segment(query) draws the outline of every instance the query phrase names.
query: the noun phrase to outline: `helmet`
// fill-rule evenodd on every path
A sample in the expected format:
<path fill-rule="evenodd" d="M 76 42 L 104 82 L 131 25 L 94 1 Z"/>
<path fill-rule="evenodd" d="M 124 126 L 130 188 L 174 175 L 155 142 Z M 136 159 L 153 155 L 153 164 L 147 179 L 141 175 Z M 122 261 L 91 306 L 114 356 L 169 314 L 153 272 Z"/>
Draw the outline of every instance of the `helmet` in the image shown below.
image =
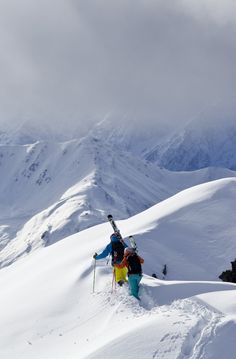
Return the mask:
<path fill-rule="evenodd" d="M 113 242 L 119 241 L 120 239 L 118 235 L 119 234 L 114 233 L 110 236 L 110 240 Z"/>
<path fill-rule="evenodd" d="M 124 255 L 127 256 L 131 254 L 134 254 L 135 253 L 135 249 L 131 247 L 126 247 L 124 251 Z"/>

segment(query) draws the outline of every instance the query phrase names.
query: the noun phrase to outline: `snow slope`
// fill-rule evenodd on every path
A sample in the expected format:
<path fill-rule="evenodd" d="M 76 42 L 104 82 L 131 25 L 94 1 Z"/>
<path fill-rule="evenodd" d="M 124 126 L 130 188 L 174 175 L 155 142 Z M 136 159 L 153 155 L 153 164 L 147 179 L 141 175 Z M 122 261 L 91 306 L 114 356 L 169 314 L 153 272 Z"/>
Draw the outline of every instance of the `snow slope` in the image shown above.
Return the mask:
<path fill-rule="evenodd" d="M 231 359 L 234 354 L 234 345 L 236 330 L 236 285 L 217 281 L 218 270 L 225 269 L 236 252 L 234 216 L 235 212 L 236 179 L 229 178 L 197 186 L 182 192 L 129 219 L 117 222 L 124 236 L 135 233 L 141 254 L 145 260 L 144 269 L 145 275 L 142 283 L 140 304 L 134 299 L 128 296 L 127 288 L 118 288 L 111 294 L 112 270 L 105 260 L 97 263 L 95 293 L 92 293 L 93 283 L 93 269 L 92 254 L 102 249 L 108 240 L 111 229 L 109 223 L 98 225 L 66 238 L 54 244 L 34 252 L 0 271 L 0 286 L 1 290 L 0 303 L 1 312 L 0 331 L 0 355 L 5 359 L 77 358 L 119 358 L 124 356 L 129 359 L 136 357 L 145 358 L 184 359 L 188 358 L 221 359 Z M 155 269 L 158 273 L 164 259 L 168 266 L 167 282 L 146 275 Z"/>
<path fill-rule="evenodd" d="M 130 219 L 130 224 L 134 226 L 133 233 L 137 235 L 139 234 L 136 223 L 140 222 L 141 218 L 145 218 L 146 228 L 146 237 L 150 244 L 149 253 L 152 249 L 155 251 L 157 262 L 166 261 L 171 263 L 172 270 L 176 279 L 216 279 L 216 273 L 220 272 L 226 267 L 229 262 L 230 258 L 234 257 L 236 252 L 236 230 L 235 221 L 236 209 L 235 205 L 236 201 L 236 178 L 227 178 L 199 185 L 185 190 L 147 210 L 140 215 L 136 215 Z M 154 271 L 157 266 L 154 268 L 149 267 L 147 271 Z M 140 241 L 140 248 L 145 252 Z M 191 265 L 191 273 L 187 270 Z M 139 235 L 136 240 L 139 241 Z"/>

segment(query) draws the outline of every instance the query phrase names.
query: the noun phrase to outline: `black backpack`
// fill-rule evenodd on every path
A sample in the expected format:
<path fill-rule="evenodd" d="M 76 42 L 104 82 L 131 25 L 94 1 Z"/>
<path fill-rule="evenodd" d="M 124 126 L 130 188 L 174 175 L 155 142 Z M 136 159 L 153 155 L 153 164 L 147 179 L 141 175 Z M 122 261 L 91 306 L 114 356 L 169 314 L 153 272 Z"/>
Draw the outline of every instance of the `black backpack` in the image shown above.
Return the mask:
<path fill-rule="evenodd" d="M 122 261 L 124 256 L 124 246 L 122 242 L 120 241 L 116 241 L 118 242 L 112 242 L 112 263 L 118 263 Z"/>
<path fill-rule="evenodd" d="M 132 254 L 127 257 L 128 267 L 128 274 L 142 274 L 142 269 L 141 265 L 140 260 L 137 254 Z"/>

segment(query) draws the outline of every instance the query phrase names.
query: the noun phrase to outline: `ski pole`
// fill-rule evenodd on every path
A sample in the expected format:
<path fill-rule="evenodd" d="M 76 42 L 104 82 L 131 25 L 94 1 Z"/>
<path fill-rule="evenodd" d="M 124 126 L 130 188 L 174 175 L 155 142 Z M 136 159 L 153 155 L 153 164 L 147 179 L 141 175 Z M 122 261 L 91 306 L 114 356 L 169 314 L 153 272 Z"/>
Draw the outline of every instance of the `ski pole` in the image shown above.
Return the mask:
<path fill-rule="evenodd" d="M 112 294 L 114 289 L 114 283 L 115 285 L 115 289 L 116 291 L 116 287 L 115 276 L 115 267 L 113 270 L 112 286 Z"/>
<path fill-rule="evenodd" d="M 95 279 L 96 265 L 96 259 L 94 259 L 94 264 L 93 279 L 93 294 L 95 291 Z"/>
<path fill-rule="evenodd" d="M 110 253 L 107 260 L 107 263 L 106 263 L 108 266 L 110 258 Z"/>

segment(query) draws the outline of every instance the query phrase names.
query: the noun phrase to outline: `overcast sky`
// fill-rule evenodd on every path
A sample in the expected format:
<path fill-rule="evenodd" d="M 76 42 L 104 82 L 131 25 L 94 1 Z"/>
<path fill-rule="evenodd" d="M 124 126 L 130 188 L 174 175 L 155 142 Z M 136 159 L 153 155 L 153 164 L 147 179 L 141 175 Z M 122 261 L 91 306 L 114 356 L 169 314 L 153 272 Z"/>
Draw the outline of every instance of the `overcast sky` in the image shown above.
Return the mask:
<path fill-rule="evenodd" d="M 210 112 L 212 107 L 232 107 L 236 91 L 236 0 L 230 0 L 39 0 L 0 0 L 0 123 L 7 120 L 13 123 L 27 119 L 33 119 L 44 122 L 71 124 L 99 120 L 107 116 L 117 118 L 122 117 L 135 118 L 141 123 L 164 121 L 175 125 L 188 120 L 204 110 Z"/>

